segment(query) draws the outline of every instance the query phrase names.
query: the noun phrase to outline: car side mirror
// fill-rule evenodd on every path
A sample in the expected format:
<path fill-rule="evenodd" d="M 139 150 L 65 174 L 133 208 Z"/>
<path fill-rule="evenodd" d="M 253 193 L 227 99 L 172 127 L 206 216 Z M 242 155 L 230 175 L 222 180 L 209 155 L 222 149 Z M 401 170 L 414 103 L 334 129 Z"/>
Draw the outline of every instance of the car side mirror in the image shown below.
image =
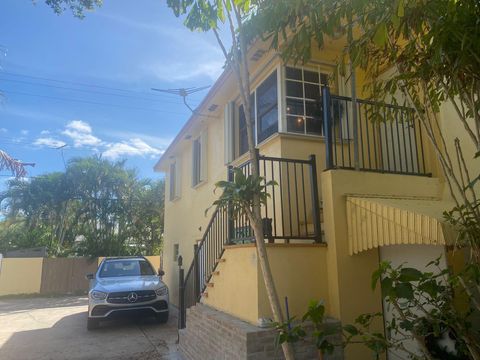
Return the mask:
<path fill-rule="evenodd" d="M 158 270 L 158 275 L 160 276 L 164 276 L 165 274 L 165 272 L 161 269 Z"/>
<path fill-rule="evenodd" d="M 87 280 L 93 280 L 94 278 L 94 274 L 86 274 L 85 277 Z"/>

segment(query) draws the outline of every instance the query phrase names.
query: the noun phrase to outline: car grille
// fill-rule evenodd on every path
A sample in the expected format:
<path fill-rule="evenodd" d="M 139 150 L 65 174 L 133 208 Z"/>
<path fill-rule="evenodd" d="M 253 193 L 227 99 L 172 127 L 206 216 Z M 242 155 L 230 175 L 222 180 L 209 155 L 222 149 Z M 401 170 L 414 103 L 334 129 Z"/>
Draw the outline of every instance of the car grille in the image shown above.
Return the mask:
<path fill-rule="evenodd" d="M 138 305 L 140 304 L 127 306 L 121 307 L 123 306 L 98 305 L 93 308 L 91 316 L 103 316 L 109 312 L 109 311 L 113 310 L 112 317 L 116 313 L 130 313 L 136 311 L 140 311 L 145 310 L 151 313 L 153 309 L 159 311 L 168 309 L 168 305 L 166 301 L 162 300 L 146 305 Z"/>
<path fill-rule="evenodd" d="M 139 290 L 137 291 L 115 292 L 110 293 L 107 298 L 107 303 L 120 304 L 124 304 L 141 303 L 153 300 L 157 297 L 156 296 L 155 291 L 151 290 Z"/>

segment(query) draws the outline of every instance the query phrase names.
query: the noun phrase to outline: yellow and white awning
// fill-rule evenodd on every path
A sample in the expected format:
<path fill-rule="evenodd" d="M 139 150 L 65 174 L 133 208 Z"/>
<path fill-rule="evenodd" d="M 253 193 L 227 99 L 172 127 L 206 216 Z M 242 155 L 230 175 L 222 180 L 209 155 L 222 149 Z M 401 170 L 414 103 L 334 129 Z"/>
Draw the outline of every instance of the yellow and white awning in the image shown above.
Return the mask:
<path fill-rule="evenodd" d="M 349 246 L 349 251 L 351 255 L 370 249 L 387 245 L 411 244 L 446 245 L 449 232 L 443 222 L 443 212 L 454 207 L 453 203 L 432 199 L 369 197 L 351 195 L 346 198 Z"/>

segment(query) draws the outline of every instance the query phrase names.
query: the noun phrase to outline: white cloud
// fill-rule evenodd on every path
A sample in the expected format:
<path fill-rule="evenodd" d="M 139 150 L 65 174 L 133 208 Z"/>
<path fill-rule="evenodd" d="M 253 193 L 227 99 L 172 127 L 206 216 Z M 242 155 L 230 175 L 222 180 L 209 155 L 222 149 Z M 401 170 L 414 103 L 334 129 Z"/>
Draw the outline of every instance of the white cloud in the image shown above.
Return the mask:
<path fill-rule="evenodd" d="M 149 145 L 141 139 L 137 138 L 133 138 L 128 141 L 106 144 L 107 150 L 104 151 L 102 155 L 107 158 L 114 160 L 120 157 L 131 156 L 157 156 L 163 153 L 163 151 Z"/>
<path fill-rule="evenodd" d="M 63 141 L 49 137 L 43 137 L 36 139 L 36 141 L 32 144 L 39 146 L 45 146 L 53 148 L 57 148 L 66 145 L 67 144 Z"/>
<path fill-rule="evenodd" d="M 92 134 L 92 130 L 91 126 L 87 123 L 83 121 L 79 120 L 73 120 L 67 124 L 65 129 L 62 134 L 72 139 L 74 143 L 74 147 L 81 147 L 88 146 L 92 147 L 101 145 L 102 141 L 97 137 Z"/>
<path fill-rule="evenodd" d="M 42 130 L 40 133 L 40 135 L 49 135 L 50 133 L 50 131 L 48 130 Z"/>
<path fill-rule="evenodd" d="M 29 131 L 24 129 L 22 131 L 21 129 L 21 134 L 24 135 L 28 135 Z"/>
<path fill-rule="evenodd" d="M 5 133 L 9 131 L 5 128 L 0 128 L 0 133 Z"/>

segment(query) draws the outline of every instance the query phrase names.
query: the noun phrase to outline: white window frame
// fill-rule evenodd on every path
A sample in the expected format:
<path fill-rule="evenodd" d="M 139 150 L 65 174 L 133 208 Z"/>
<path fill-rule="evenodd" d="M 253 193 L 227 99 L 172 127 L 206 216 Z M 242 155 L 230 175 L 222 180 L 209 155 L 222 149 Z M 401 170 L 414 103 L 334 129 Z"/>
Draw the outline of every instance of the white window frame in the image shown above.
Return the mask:
<path fill-rule="evenodd" d="M 180 198 L 181 192 L 181 163 L 179 157 L 172 159 L 169 165 L 169 200 L 174 201 Z M 171 170 L 173 166 L 173 171 Z"/>
<path fill-rule="evenodd" d="M 257 83 L 255 87 L 251 91 L 253 95 L 254 120 L 253 129 L 255 145 L 259 145 L 258 138 L 258 125 L 257 102 L 257 95 L 256 95 L 258 87 L 262 85 L 266 79 L 268 79 L 276 70 L 277 84 L 277 111 L 278 115 L 277 122 L 277 133 L 281 132 L 282 127 L 281 122 L 283 110 L 283 103 L 282 98 L 283 94 L 282 85 L 282 70 L 284 67 L 280 64 L 270 69 Z M 241 105 L 239 97 L 233 102 L 234 109 L 228 109 L 228 103 L 225 109 L 225 119 L 227 119 L 227 116 L 232 116 L 233 120 L 233 124 L 231 127 L 233 134 L 232 139 L 234 144 L 225 144 L 226 154 L 225 158 L 228 159 L 228 149 L 232 148 L 232 160 L 235 160 L 245 154 L 239 154 L 240 151 L 239 146 L 239 109 Z M 266 141 L 269 138 L 275 134 L 272 135 L 261 141 L 262 142 Z M 228 111 L 233 111 L 233 114 L 229 115 Z M 230 139 L 230 137 L 225 136 L 225 139 Z M 224 120 L 227 125 L 228 120 Z"/>
<path fill-rule="evenodd" d="M 192 187 L 196 187 L 203 183 L 207 181 L 207 143 L 208 145 L 207 136 L 207 131 L 205 128 L 196 138 L 192 139 Z M 198 144 L 198 147 L 195 145 Z"/>
<path fill-rule="evenodd" d="M 312 83 L 304 80 L 304 70 L 318 73 L 320 85 L 320 96 L 321 94 L 321 86 L 323 85 L 321 82 L 321 75 L 326 74 L 329 78 L 334 74 L 335 70 L 334 66 L 321 64 L 315 65 L 309 65 L 301 66 L 289 64 L 283 64 L 281 73 L 283 78 L 281 79 L 282 85 L 282 115 L 281 124 L 282 132 L 292 134 L 303 136 L 309 136 L 324 137 L 324 134 L 307 133 L 306 118 L 306 108 L 305 87 L 305 83 Z M 303 119 L 304 125 L 304 129 L 303 133 L 288 131 L 287 114 L 287 98 L 303 101 L 304 111 Z M 304 95 L 303 98 L 293 97 L 287 95 L 287 82 L 286 69 L 287 67 L 302 70 L 302 80 L 297 80 L 289 79 L 287 80 L 302 82 Z"/>

